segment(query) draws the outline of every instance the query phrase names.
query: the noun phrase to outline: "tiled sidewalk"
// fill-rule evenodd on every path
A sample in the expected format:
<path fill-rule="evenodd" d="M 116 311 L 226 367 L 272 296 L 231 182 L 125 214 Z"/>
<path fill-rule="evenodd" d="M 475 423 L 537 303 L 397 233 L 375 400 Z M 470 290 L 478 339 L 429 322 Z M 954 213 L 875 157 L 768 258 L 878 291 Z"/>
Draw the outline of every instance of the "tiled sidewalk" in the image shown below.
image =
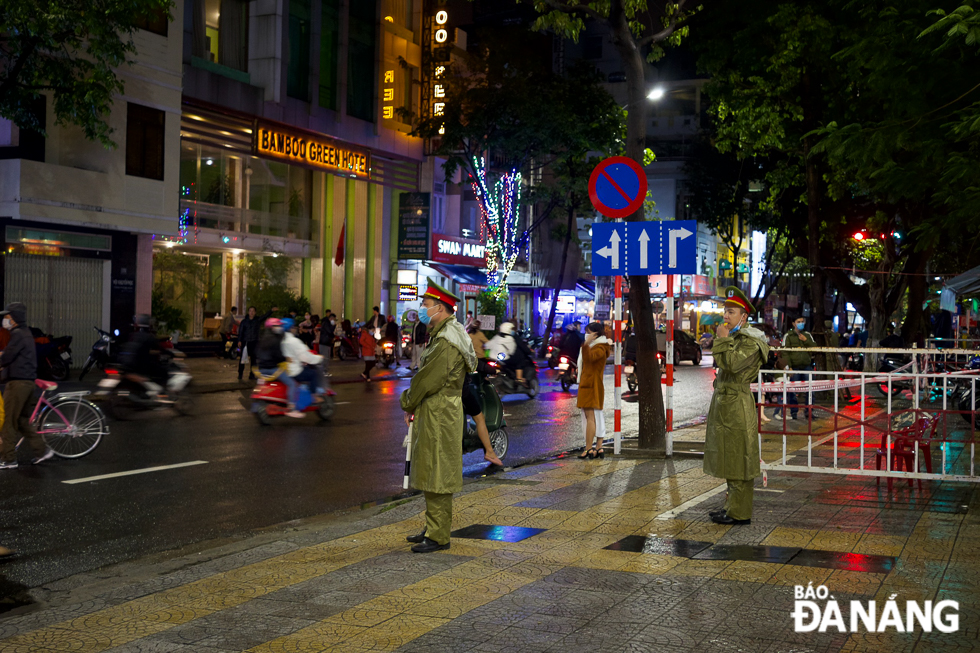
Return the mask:
<path fill-rule="evenodd" d="M 503 473 L 470 485 L 456 498 L 452 550 L 430 555 L 411 554 L 403 537 L 420 529 L 422 502 L 418 498 L 361 520 L 278 541 L 138 583 L 120 585 L 82 603 L 0 619 L 0 652 L 81 651 L 212 653 L 216 651 L 470 651 L 797 651 L 885 651 L 980 650 L 980 608 L 975 601 L 980 553 L 980 530 L 974 487 L 963 484 L 928 484 L 923 492 L 898 483 L 893 494 L 877 490 L 872 479 L 770 474 L 768 488 L 759 488 L 752 525 L 739 527 L 713 525 L 705 513 L 721 504 L 720 481 L 702 474 L 699 460 L 651 461 L 607 458 L 603 461 L 583 462 L 566 458 Z M 826 584 L 837 599 L 888 600 L 949 599 L 960 600 L 960 632 L 896 634 L 793 633 L 793 586 Z"/>

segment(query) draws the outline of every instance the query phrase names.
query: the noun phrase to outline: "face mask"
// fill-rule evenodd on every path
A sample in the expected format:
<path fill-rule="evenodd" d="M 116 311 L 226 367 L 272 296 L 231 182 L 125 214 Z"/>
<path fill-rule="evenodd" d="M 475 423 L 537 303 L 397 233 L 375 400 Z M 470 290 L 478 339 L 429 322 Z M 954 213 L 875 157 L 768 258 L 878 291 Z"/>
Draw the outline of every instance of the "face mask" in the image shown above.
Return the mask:
<path fill-rule="evenodd" d="M 732 336 L 739 332 L 742 326 L 743 326 L 743 322 L 741 322 L 738 324 L 730 330 L 729 335 L 730 336 Z"/>
<path fill-rule="evenodd" d="M 805 325 L 805 323 L 798 323 L 795 325 L 797 329 L 798 330 L 802 331 L 804 329 Z"/>
<path fill-rule="evenodd" d="M 419 319 L 422 323 L 427 325 L 430 323 L 431 317 L 429 314 L 429 309 L 422 306 L 422 310 L 419 313 Z"/>
<path fill-rule="evenodd" d="M 11 330 L 15 327 L 14 322 L 7 317 L 4 317 L 2 321 L 2 325 L 4 329 Z"/>

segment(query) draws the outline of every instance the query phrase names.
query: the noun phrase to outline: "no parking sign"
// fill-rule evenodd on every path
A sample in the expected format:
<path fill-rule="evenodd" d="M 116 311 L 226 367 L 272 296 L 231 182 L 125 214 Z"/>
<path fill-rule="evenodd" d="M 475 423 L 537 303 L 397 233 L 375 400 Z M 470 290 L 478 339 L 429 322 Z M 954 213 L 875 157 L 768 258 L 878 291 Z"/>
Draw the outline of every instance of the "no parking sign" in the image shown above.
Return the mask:
<path fill-rule="evenodd" d="M 605 216 L 616 219 L 629 216 L 641 207 L 646 197 L 648 185 L 646 175 L 641 166 L 631 158 L 620 156 L 608 158 L 599 163 L 593 171 L 589 183 L 589 195 L 594 208 Z"/>

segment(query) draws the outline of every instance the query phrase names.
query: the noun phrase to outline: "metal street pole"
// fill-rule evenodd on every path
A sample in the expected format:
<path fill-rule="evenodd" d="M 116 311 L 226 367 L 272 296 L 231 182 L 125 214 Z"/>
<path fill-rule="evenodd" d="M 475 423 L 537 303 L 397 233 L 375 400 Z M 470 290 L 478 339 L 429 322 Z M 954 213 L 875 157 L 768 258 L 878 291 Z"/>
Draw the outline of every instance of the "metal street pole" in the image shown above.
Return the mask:
<path fill-rule="evenodd" d="M 614 324 L 614 387 L 614 454 L 620 454 L 621 448 L 621 405 L 622 389 L 621 385 L 622 357 L 622 276 L 616 276 L 615 285 L 613 314 Z"/>
<path fill-rule="evenodd" d="M 668 274 L 666 278 L 667 288 L 667 312 L 666 352 L 665 359 L 667 373 L 666 378 L 666 453 L 668 457 L 672 456 L 673 442 L 673 382 L 674 338 L 673 334 L 674 326 L 674 294 L 673 285 L 674 275 Z"/>

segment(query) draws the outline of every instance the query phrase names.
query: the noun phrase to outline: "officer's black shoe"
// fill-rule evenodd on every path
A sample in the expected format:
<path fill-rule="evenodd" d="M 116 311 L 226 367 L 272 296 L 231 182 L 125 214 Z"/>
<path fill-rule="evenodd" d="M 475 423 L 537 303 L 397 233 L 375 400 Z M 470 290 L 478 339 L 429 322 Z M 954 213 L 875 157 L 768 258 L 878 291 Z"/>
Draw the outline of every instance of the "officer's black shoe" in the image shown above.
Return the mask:
<path fill-rule="evenodd" d="M 424 530 L 416 535 L 411 535 L 406 537 L 406 541 L 415 544 L 422 543 L 425 538 L 425 530 Z"/>
<path fill-rule="evenodd" d="M 734 519 L 726 513 L 721 515 L 713 516 L 710 518 L 714 523 L 724 525 L 747 525 L 751 524 L 751 519 L 746 519 L 744 520 Z"/>
<path fill-rule="evenodd" d="M 726 510 L 724 508 L 720 509 L 711 511 L 708 512 L 709 517 L 714 517 L 721 516 L 726 514 Z"/>
<path fill-rule="evenodd" d="M 426 553 L 450 549 L 450 543 L 443 544 L 439 544 L 434 541 L 427 538 L 425 538 L 422 542 L 411 547 L 411 551 L 417 553 Z"/>

